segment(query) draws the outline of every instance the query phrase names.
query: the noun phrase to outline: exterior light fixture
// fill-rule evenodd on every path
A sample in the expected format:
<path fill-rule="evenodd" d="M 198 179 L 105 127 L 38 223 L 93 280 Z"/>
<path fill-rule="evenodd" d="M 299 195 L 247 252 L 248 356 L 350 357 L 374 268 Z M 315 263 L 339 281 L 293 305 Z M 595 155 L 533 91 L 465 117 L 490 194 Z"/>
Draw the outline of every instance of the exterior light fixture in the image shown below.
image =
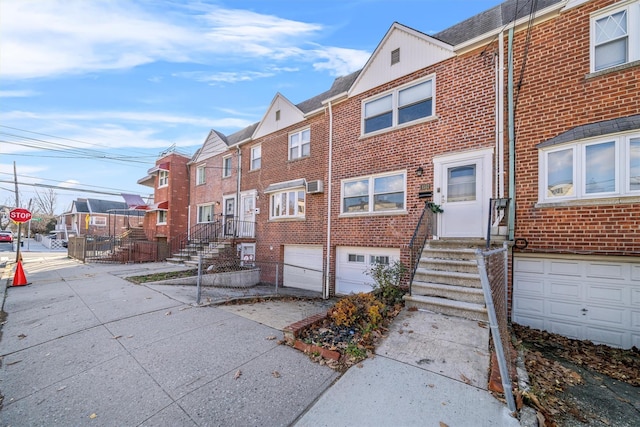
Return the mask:
<path fill-rule="evenodd" d="M 423 175 L 424 171 L 424 169 L 420 166 L 416 169 L 415 174 L 417 177 L 421 177 Z"/>

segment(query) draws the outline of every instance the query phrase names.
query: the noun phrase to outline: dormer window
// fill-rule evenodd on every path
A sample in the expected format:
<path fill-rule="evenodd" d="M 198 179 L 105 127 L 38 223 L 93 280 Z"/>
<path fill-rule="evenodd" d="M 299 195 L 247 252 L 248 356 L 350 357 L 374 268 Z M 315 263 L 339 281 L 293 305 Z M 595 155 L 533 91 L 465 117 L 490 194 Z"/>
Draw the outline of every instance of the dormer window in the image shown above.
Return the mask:
<path fill-rule="evenodd" d="M 278 109 L 275 113 L 275 120 L 278 121 L 280 120 L 281 115 L 281 111 L 279 110 Z"/>

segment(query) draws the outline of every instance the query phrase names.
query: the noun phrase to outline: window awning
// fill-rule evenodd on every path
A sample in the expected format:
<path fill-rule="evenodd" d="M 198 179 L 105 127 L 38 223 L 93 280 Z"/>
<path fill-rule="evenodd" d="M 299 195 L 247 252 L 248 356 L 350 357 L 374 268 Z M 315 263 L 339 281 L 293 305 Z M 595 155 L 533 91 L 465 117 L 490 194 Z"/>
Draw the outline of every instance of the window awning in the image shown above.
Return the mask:
<path fill-rule="evenodd" d="M 163 171 L 169 171 L 170 169 L 170 163 L 168 162 L 163 162 L 165 163 L 161 163 L 150 169 L 146 172 L 150 175 L 152 175 L 162 170 Z"/>
<path fill-rule="evenodd" d="M 537 148 L 543 148 L 569 142 L 621 132 L 630 131 L 640 129 L 640 115 L 634 115 L 632 116 L 624 117 L 577 126 L 537 145 Z"/>
<path fill-rule="evenodd" d="M 264 191 L 264 193 L 272 193 L 296 188 L 305 187 L 306 182 L 304 178 L 295 180 L 272 184 L 267 187 Z"/>
<path fill-rule="evenodd" d="M 149 205 L 149 210 L 151 211 L 164 210 L 168 210 L 168 201 L 162 201 L 164 202 L 160 202 Z"/>

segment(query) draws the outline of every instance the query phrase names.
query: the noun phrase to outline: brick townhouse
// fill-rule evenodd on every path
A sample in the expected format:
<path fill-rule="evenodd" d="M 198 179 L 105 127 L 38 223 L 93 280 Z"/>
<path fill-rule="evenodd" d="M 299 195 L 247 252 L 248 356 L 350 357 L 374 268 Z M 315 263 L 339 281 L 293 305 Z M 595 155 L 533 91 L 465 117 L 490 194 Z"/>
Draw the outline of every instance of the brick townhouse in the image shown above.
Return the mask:
<path fill-rule="evenodd" d="M 260 122 L 227 136 L 213 130 L 190 162 L 190 226 L 221 216 L 256 224 L 238 236 L 239 252 L 261 261 L 285 262 L 283 285 L 302 287 L 329 295 L 371 290 L 365 270 L 374 263 L 411 262 L 410 241 L 430 201 L 443 210 L 431 217 L 429 238 L 441 241 L 488 238 L 511 242 L 509 269 L 515 322 L 622 347 L 640 344 L 640 264 L 637 259 L 640 150 L 638 81 L 640 0 L 509 0 L 432 36 L 394 22 L 361 71 L 337 79 L 328 91 L 296 105 L 277 93 Z M 509 201 L 505 210 L 497 210 L 497 201 Z"/>
<path fill-rule="evenodd" d="M 171 245 L 172 241 L 177 240 L 187 233 L 188 224 L 189 198 L 190 185 L 188 163 L 192 158 L 175 150 L 171 149 L 163 153 L 156 159 L 155 166 L 147 171 L 148 175 L 138 180 L 138 184 L 153 188 L 153 201 L 151 205 L 137 207 L 145 210 L 144 223 L 143 227 L 148 240 Z"/>
<path fill-rule="evenodd" d="M 524 65 L 524 79 L 520 85 L 516 109 L 515 192 L 516 203 L 515 242 L 513 257 L 513 318 L 515 322 L 577 338 L 622 347 L 640 346 L 640 126 L 640 1 L 572 0 L 562 3 L 550 19 L 516 35 L 514 42 L 514 68 L 519 71 Z"/>

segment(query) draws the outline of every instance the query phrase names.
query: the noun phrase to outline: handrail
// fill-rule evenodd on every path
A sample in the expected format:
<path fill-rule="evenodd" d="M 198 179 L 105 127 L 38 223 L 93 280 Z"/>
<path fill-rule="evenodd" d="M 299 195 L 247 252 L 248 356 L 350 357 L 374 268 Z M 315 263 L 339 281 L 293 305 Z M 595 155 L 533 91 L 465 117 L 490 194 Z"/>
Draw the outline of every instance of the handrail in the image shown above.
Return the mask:
<path fill-rule="evenodd" d="M 506 215 L 505 214 L 510 208 L 510 198 L 491 198 L 489 205 L 489 211 L 487 228 L 486 243 L 486 248 L 489 249 L 491 245 L 491 233 L 492 227 L 497 227 Z"/>
<path fill-rule="evenodd" d="M 409 294 L 411 295 L 411 289 L 414 276 L 419 264 L 421 254 L 423 250 L 430 233 L 431 220 L 434 213 L 430 207 L 430 202 L 425 202 L 425 206 L 419 220 L 409 244 L 410 260 Z"/>

